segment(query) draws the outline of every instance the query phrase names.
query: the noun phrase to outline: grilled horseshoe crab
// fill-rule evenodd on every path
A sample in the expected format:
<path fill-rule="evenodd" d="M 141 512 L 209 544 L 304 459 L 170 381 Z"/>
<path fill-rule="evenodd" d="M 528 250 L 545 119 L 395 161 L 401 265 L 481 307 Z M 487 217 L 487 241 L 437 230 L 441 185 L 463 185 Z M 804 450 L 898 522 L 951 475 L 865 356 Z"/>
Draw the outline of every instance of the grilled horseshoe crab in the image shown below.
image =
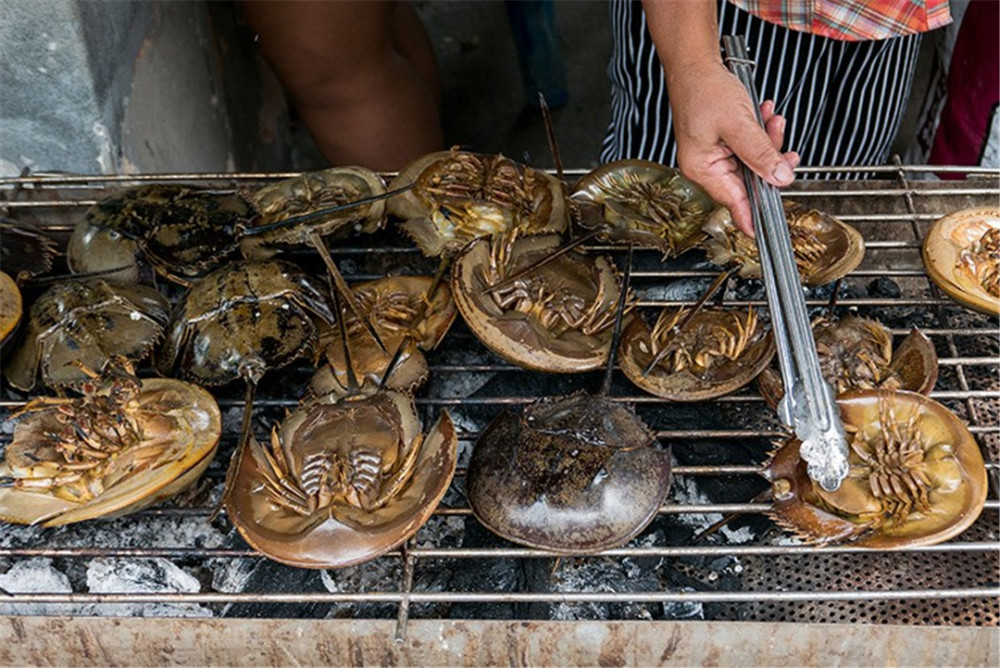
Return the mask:
<path fill-rule="evenodd" d="M 11 523 L 57 526 L 100 517 L 115 517 L 139 510 L 180 492 L 195 481 L 208 466 L 216 450 L 221 432 L 221 417 L 213 396 L 195 385 L 171 379 L 137 380 L 127 362 L 115 358 L 101 375 L 86 370 L 89 380 L 83 384 L 81 398 L 35 398 L 24 407 L 0 468 L 0 519 Z"/>
<path fill-rule="evenodd" d="M 697 244 L 704 235 L 700 230 L 717 205 L 700 187 L 684 178 L 678 170 L 653 162 L 638 160 L 624 160 L 606 164 L 586 174 L 573 186 L 570 197 L 579 214 L 578 221 L 582 227 L 596 231 L 599 239 L 611 242 L 632 242 L 639 246 L 659 249 L 665 257 L 674 257 Z"/>
<path fill-rule="evenodd" d="M 771 515 L 778 524 L 810 543 L 849 542 L 853 545 L 881 549 L 936 544 L 960 534 L 978 518 L 987 496 L 987 476 L 979 446 L 960 419 L 942 405 L 922 395 L 903 391 L 874 390 L 844 395 L 837 399 L 850 444 L 848 476 L 834 493 L 826 491 L 807 477 L 806 464 L 799 458 L 799 441 L 793 438 L 776 450 L 767 468 L 774 498 Z"/>
<path fill-rule="evenodd" d="M 843 277 L 858 266 L 864 257 L 865 246 L 862 236 L 853 228 L 829 215 L 787 200 L 783 200 L 796 262 L 804 284 L 811 286 L 823 285 Z M 762 275 L 756 243 L 735 227 L 728 209 L 720 208 L 714 212 L 702 229 L 707 236 L 702 244 L 711 262 L 721 266 L 738 265 L 740 277 L 759 279 Z"/>
<path fill-rule="evenodd" d="M 620 286 L 615 267 L 607 258 L 574 250 L 561 254 L 496 290 L 489 289 L 506 278 L 529 268 L 540 259 L 551 257 L 563 242 L 558 235 L 537 235 L 521 238 L 512 234 L 501 237 L 480 239 L 471 243 L 456 260 L 452 272 L 452 290 L 459 311 L 474 334 L 495 353 L 516 364 L 533 370 L 568 373 L 588 371 L 601 367 L 608 358 L 615 310 Z"/>
<path fill-rule="evenodd" d="M 397 348 L 402 347 L 399 359 L 384 382 L 387 389 L 414 392 L 426 379 L 430 371 L 421 350 L 433 350 L 441 341 L 457 314 L 449 286 L 430 277 L 409 276 L 405 277 L 387 277 L 355 286 L 353 290 L 364 316 L 369 318 L 387 347 L 387 351 L 381 350 L 357 318 L 344 307 L 341 311 L 350 345 L 354 376 L 362 386 L 367 382 L 380 382 Z M 310 384 L 315 394 L 346 394 L 350 385 L 340 328 L 332 327 L 321 333 L 319 347 L 324 353 L 327 363 L 319 368 Z"/>
<path fill-rule="evenodd" d="M 388 212 L 406 221 L 401 226 L 425 255 L 434 257 L 453 254 L 474 239 L 515 230 L 522 234 L 561 233 L 567 228 L 569 221 L 563 183 L 551 175 L 527 167 L 500 155 L 487 155 L 462 151 L 455 148 L 421 157 L 407 165 L 390 184 L 389 190 L 401 189 L 412 184 L 412 188 L 389 199 Z"/>
<path fill-rule="evenodd" d="M 310 278 L 294 264 L 276 260 L 234 262 L 217 270 L 195 283 L 175 309 L 165 343 L 157 361 L 158 370 L 164 375 L 171 375 L 176 370 L 182 377 L 207 385 L 220 385 L 239 379 L 257 383 L 267 369 L 281 367 L 313 351 L 316 339 L 315 315 L 330 323 L 334 322 L 334 316 L 323 295 Z"/>
<path fill-rule="evenodd" d="M 339 568 L 369 560 L 405 542 L 426 522 L 447 490 L 457 463 L 457 437 L 450 416 L 444 411 L 425 438 L 415 404 L 409 395 L 389 390 L 362 389 L 347 397 L 324 396 L 305 402 L 271 433 L 270 445 L 261 445 L 251 436 L 248 449 L 231 470 L 225 502 L 226 512 L 248 544 L 274 560 L 294 566 L 312 568 Z"/>
<path fill-rule="evenodd" d="M 923 261 L 928 273 L 937 285 L 958 302 L 977 311 L 994 316 L 1000 313 L 1000 210 L 992 206 L 958 211 L 943 217 L 934 224 L 923 242 Z"/>
<path fill-rule="evenodd" d="M 16 329 L 21 320 L 23 309 L 21 293 L 15 281 L 5 272 L 0 272 L 0 345 L 4 344 Z"/>
<path fill-rule="evenodd" d="M 914 329 L 893 352 L 891 332 L 877 321 L 852 315 L 833 320 L 820 318 L 813 322 L 812 329 L 823 376 L 838 395 L 857 390 L 885 389 L 890 390 L 900 389 L 929 395 L 938 376 L 937 354 L 931 341 L 918 330 Z M 767 368 L 758 377 L 759 388 L 766 401 L 773 407 L 777 406 L 784 394 L 781 376 L 777 369 Z"/>
<path fill-rule="evenodd" d="M 332 211 L 295 225 L 279 226 L 274 224 L 298 217 L 383 195 L 386 191 L 385 183 L 377 173 L 361 167 L 339 167 L 316 172 L 310 172 L 266 186 L 246 196 L 258 215 L 253 226 L 263 229 L 259 233 L 241 236 L 240 246 L 244 256 L 260 259 L 269 259 L 281 246 L 304 246 L 311 243 L 313 233 L 325 238 L 342 236 L 350 232 L 371 233 L 380 228 L 385 220 L 385 200 L 379 199 L 340 211 Z"/>
<path fill-rule="evenodd" d="M 698 401 L 728 394 L 748 383 L 766 367 L 775 353 L 774 337 L 760 322 L 756 311 L 751 308 L 745 311 L 728 308 L 706 308 L 699 311 L 678 331 L 673 331 L 689 312 L 688 307 L 663 309 L 652 330 L 642 318 L 635 317 L 624 331 L 618 357 L 623 372 L 634 384 L 656 396 L 677 401 Z M 665 345 L 669 348 L 661 360 L 647 375 L 644 371 Z"/>
<path fill-rule="evenodd" d="M 118 284 L 94 278 L 60 282 L 50 287 L 31 305 L 24 333 L 19 346 L 5 365 L 4 372 L 11 385 L 25 391 L 31 391 L 40 372 L 44 385 L 61 386 L 85 381 L 89 378 L 80 368 L 80 364 L 91 369 L 103 368 L 111 357 L 121 355 L 134 362 L 143 359 L 160 339 L 169 318 L 169 303 L 155 289 L 138 285 Z"/>
<path fill-rule="evenodd" d="M 469 466 L 466 485 L 469 502 L 479 522 L 507 540 L 559 553 L 592 553 L 619 546 L 639 534 L 654 519 L 669 490 L 671 475 L 670 450 L 655 448 L 656 437 L 632 410 L 605 397 L 579 393 L 565 397 L 544 399 L 527 407 L 521 415 L 506 411 L 491 422 L 475 444 Z"/>
<path fill-rule="evenodd" d="M 49 273 L 57 251 L 55 241 L 30 224 L 22 223 L 0 216 L 0 268 L 20 285 L 34 276 Z"/>

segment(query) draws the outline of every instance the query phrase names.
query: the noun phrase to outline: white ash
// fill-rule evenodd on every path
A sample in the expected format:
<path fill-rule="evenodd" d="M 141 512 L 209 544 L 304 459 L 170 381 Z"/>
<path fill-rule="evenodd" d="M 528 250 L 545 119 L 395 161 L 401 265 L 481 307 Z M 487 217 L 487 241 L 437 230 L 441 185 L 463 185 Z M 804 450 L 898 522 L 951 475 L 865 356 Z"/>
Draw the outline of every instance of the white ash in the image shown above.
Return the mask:
<path fill-rule="evenodd" d="M 87 572 L 87 585 L 90 592 L 111 594 L 124 593 L 140 594 L 161 593 L 198 593 L 201 588 L 198 579 L 168 560 L 160 558 L 137 559 L 96 558 L 90 562 Z M 212 611 L 196 603 L 99 603 L 86 606 L 86 614 L 98 616 L 191 617 L 212 617 Z"/>
<path fill-rule="evenodd" d="M 69 577 L 53 565 L 52 558 L 36 557 L 16 562 L 6 573 L 0 574 L 0 588 L 12 594 L 64 594 L 73 593 Z M 0 614 L 11 615 L 70 615 L 80 607 L 70 604 L 30 603 L 0 604 Z"/>
<path fill-rule="evenodd" d="M 669 619 L 705 619 L 704 608 L 702 602 L 690 601 L 691 602 L 684 601 L 682 602 L 663 602 L 662 607 L 664 616 Z M 678 591 L 682 593 L 692 592 L 696 590 L 689 588 L 682 588 Z"/>
<path fill-rule="evenodd" d="M 675 503 L 687 505 L 702 505 L 711 504 L 712 500 L 702 492 L 693 476 L 679 476 L 674 478 L 672 485 L 671 496 Z M 680 523 L 700 530 L 708 527 L 722 519 L 723 515 L 718 513 L 679 513 L 673 517 Z M 735 530 L 726 525 L 719 529 L 718 533 L 725 537 L 727 544 L 743 544 L 752 542 L 757 537 L 750 527 L 745 526 Z"/>
<path fill-rule="evenodd" d="M 383 558 L 355 566 L 334 570 L 324 570 L 320 572 L 322 584 L 329 593 L 357 593 L 383 591 L 392 591 L 400 587 L 402 572 L 402 560 Z M 372 603 L 333 603 L 326 618 L 365 617 L 386 617 L 395 615 L 398 607 L 394 604 Z"/>
<path fill-rule="evenodd" d="M 244 591 L 259 560 L 255 558 L 221 558 L 209 560 L 205 566 L 212 574 L 211 586 L 214 591 L 231 594 Z"/>
<path fill-rule="evenodd" d="M 0 544 L 4 547 L 33 547 L 41 544 L 53 548 L 98 548 L 102 547 L 175 548 L 179 546 L 195 548 L 216 548 L 223 544 L 225 536 L 208 522 L 180 516 L 160 516 L 141 513 L 116 519 L 85 522 L 52 529 L 43 529 L 35 527 L 8 526 L 0 535 Z"/>

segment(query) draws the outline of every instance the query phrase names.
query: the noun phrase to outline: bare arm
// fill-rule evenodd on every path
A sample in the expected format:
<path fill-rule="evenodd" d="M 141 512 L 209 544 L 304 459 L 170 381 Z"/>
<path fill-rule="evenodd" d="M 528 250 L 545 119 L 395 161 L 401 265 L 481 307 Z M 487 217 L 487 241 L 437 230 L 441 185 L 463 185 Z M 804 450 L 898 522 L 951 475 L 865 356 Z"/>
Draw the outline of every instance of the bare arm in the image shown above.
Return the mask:
<path fill-rule="evenodd" d="M 785 123 L 784 117 L 775 114 L 773 102 L 767 101 L 760 107 L 767 127 L 765 132 L 757 123 L 751 101 L 743 87 L 723 64 L 719 48 L 715 0 L 642 0 L 647 23 L 665 74 L 674 121 L 674 131 L 678 149 L 678 163 L 685 176 L 698 183 L 717 201 L 731 210 L 736 224 L 753 237 L 749 201 L 733 156 L 737 156 L 765 180 L 776 186 L 786 186 L 794 180 L 793 168 L 798 164 L 798 155 L 793 152 L 781 154 Z"/>

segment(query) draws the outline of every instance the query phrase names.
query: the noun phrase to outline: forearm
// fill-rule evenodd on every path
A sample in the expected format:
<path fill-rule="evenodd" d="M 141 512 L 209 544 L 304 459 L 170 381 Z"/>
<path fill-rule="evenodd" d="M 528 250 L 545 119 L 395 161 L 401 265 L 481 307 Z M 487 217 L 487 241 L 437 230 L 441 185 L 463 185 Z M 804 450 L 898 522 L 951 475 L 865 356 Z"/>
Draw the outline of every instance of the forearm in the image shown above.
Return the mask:
<path fill-rule="evenodd" d="M 643 0 L 642 4 L 648 27 L 662 65 L 666 74 L 668 86 L 674 80 L 706 65 L 722 65 L 718 37 L 717 7 L 715 0 Z"/>

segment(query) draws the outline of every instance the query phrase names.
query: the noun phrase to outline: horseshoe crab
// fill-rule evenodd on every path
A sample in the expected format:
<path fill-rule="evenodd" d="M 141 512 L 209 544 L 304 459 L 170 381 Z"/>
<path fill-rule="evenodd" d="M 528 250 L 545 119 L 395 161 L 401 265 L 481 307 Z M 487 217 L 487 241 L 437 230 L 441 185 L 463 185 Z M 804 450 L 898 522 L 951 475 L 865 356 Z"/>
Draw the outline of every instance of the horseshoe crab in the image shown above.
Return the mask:
<path fill-rule="evenodd" d="M 793 438 L 781 445 L 772 456 L 765 473 L 771 482 L 774 501 L 770 514 L 774 521 L 808 543 L 849 542 L 855 546 L 885 549 L 937 544 L 960 534 L 978 518 L 987 496 L 987 474 L 978 444 L 960 419 L 940 404 L 920 394 L 903 391 L 872 390 L 839 396 L 838 401 L 850 444 L 850 472 L 837 491 L 828 492 L 808 478 L 805 463 L 799 458 L 799 441 Z"/>
<path fill-rule="evenodd" d="M 368 336 L 357 317 L 345 310 L 341 310 L 352 353 L 353 373 L 362 386 L 368 381 L 383 382 L 385 388 L 413 392 L 427 379 L 429 368 L 421 350 L 433 350 L 441 341 L 457 314 L 449 286 L 432 277 L 409 276 L 405 277 L 387 277 L 355 286 L 353 290 L 364 315 L 372 321 L 389 350 L 399 350 L 399 359 L 392 363 L 388 378 L 382 378 L 394 355 L 377 347 L 373 338 Z M 310 386 L 315 394 L 346 393 L 350 385 L 339 326 L 321 332 L 319 346 L 328 362 L 316 371 Z"/>
<path fill-rule="evenodd" d="M 823 285 L 843 277 L 858 266 L 864 257 L 865 247 L 863 238 L 854 228 L 827 214 L 791 201 L 783 200 L 796 262 L 804 284 L 811 286 Z M 760 278 L 762 274 L 755 242 L 736 228 L 727 209 L 721 208 L 713 213 L 702 229 L 707 236 L 702 244 L 711 262 L 721 266 L 736 264 L 739 268 L 739 276 L 746 278 Z"/>
<path fill-rule="evenodd" d="M 0 266 L 17 284 L 21 284 L 33 277 L 48 273 L 51 269 L 57 251 L 55 241 L 34 226 L 4 217 L 0 217 L 0 237 L 3 241 L 0 245 Z"/>
<path fill-rule="evenodd" d="M 251 436 L 248 442 L 249 455 L 242 454 L 231 469 L 224 503 L 228 515 L 246 541 L 270 559 L 294 566 L 309 568 L 341 568 L 372 559 L 407 541 L 428 520 L 451 483 L 457 460 L 457 436 L 450 416 L 444 410 L 425 438 L 415 404 L 409 395 L 391 390 L 355 388 L 348 396 L 322 396 L 305 402 L 280 425 L 272 430 L 270 445 L 261 445 Z"/>
<path fill-rule="evenodd" d="M 1000 210 L 994 206 L 957 211 L 941 218 L 934 224 L 924 240 L 922 256 L 925 267 L 932 280 L 951 297 L 963 305 L 980 312 L 994 316 L 1000 313 Z"/>
<path fill-rule="evenodd" d="M 146 184 L 108 196 L 90 208 L 74 229 L 67 250 L 67 259 L 71 270 L 76 273 L 104 271 L 126 266 L 133 268 L 113 273 L 111 277 L 133 283 L 146 273 L 146 265 L 171 281 L 184 285 L 220 266 L 237 251 L 237 229 L 254 215 L 247 201 L 236 192 L 198 189 L 191 186 L 172 184 Z"/>
<path fill-rule="evenodd" d="M 184 378 L 206 385 L 221 385 L 239 379 L 257 383 L 267 369 L 281 367 L 312 351 L 316 341 L 316 326 L 312 318 L 317 315 L 328 323 L 334 323 L 334 316 L 322 292 L 302 270 L 292 263 L 276 260 L 248 260 L 229 264 L 198 280 L 183 297 L 172 316 L 167 338 L 156 362 L 158 370 L 164 375 L 171 375 L 176 371 Z"/>
<path fill-rule="evenodd" d="M 241 235 L 240 246 L 245 257 L 257 259 L 269 259 L 280 246 L 302 246 L 311 244 L 313 233 L 323 238 L 342 236 L 348 232 L 371 233 L 381 228 L 386 218 L 384 199 L 378 198 L 386 192 L 385 183 L 377 173 L 361 167 L 337 167 L 283 180 L 250 193 L 246 197 L 258 215 L 253 226 L 263 229 L 258 233 Z M 275 224 L 302 217 L 302 224 L 284 226 Z M 362 201 L 355 207 L 340 210 L 339 206 Z M 307 217 L 315 213 L 321 214 L 314 218 Z"/>
<path fill-rule="evenodd" d="M 24 407 L 0 468 L 0 520 L 14 523 L 58 526 L 99 517 L 116 517 L 144 508 L 178 493 L 199 478 L 214 456 L 221 432 L 221 416 L 213 396 L 197 386 L 176 380 L 154 378 L 139 382 L 127 361 L 115 358 L 100 376 L 79 365 L 89 379 L 82 384 L 82 396 L 75 398 L 35 398 Z"/>
<path fill-rule="evenodd" d="M 931 341 L 917 329 L 913 330 L 893 352 L 891 332 L 877 321 L 852 315 L 837 319 L 819 318 L 813 322 L 812 328 L 823 377 L 828 381 L 837 395 L 856 390 L 865 390 L 881 388 L 891 390 L 901 389 L 929 395 L 938 376 L 937 354 Z M 766 368 L 758 378 L 759 390 L 772 408 L 776 408 L 784 393 L 780 374 L 776 369 Z"/>
<path fill-rule="evenodd" d="M 563 242 L 559 235 L 535 235 L 521 238 L 514 234 L 474 240 L 455 261 L 452 273 L 452 291 L 459 311 L 475 335 L 496 354 L 520 366 L 539 371 L 570 373 L 600 368 L 608 358 L 619 285 L 616 269 L 607 258 L 574 250 L 552 257 Z M 490 288 L 513 273 L 521 276 L 497 291 Z M 551 257 L 545 264 L 531 269 L 536 260 Z"/>
<path fill-rule="evenodd" d="M 6 273 L 0 271 L 0 345 L 6 342 L 10 335 L 15 331 L 21 320 L 23 309 L 21 294 L 16 282 Z"/>
<path fill-rule="evenodd" d="M 603 165 L 581 177 L 571 189 L 570 199 L 577 212 L 578 223 L 585 229 L 593 230 L 599 239 L 615 243 L 629 241 L 639 246 L 657 248 L 665 257 L 674 257 L 697 245 L 704 238 L 701 228 L 718 205 L 698 186 L 684 178 L 678 170 L 654 162 L 639 160 L 622 160 Z"/>
<path fill-rule="evenodd" d="M 763 370 L 774 356 L 775 344 L 770 331 L 765 329 L 753 308 L 743 311 L 727 308 L 703 308 L 693 315 L 680 331 L 675 332 L 675 327 L 690 313 L 687 307 L 663 309 L 652 330 L 641 317 L 634 317 L 624 331 L 618 357 L 622 371 L 634 384 L 656 396 L 677 401 L 697 401 L 725 395 L 747 384 Z M 665 345 L 670 348 L 648 374 L 644 372 Z"/>
<path fill-rule="evenodd" d="M 467 474 L 466 491 L 473 513 L 484 526 L 508 540 L 558 553 L 573 554 L 597 552 L 623 544 L 640 533 L 654 518 L 668 493 L 671 479 L 671 450 L 657 448 L 656 437 L 631 409 L 609 398 L 613 357 L 607 362 L 603 386 L 596 396 L 580 392 L 568 396 L 539 400 L 525 408 L 521 416 L 506 410 L 489 424 L 474 445 Z M 618 302 L 612 347 L 617 343 L 625 310 L 631 260 L 630 252 Z"/>
<path fill-rule="evenodd" d="M 454 254 L 473 239 L 517 230 L 520 234 L 562 233 L 568 226 L 569 218 L 563 182 L 547 173 L 529 168 L 501 155 L 487 155 L 462 151 L 454 148 L 449 151 L 435 152 L 417 159 L 407 165 L 389 185 L 390 190 L 399 190 L 412 184 L 411 188 L 389 200 L 388 209 L 391 214 L 406 221 L 400 225 L 425 255 L 433 257 Z"/>
<path fill-rule="evenodd" d="M 59 282 L 48 288 L 31 306 L 21 342 L 4 367 L 4 373 L 11 385 L 23 391 L 31 391 L 40 372 L 43 384 L 50 386 L 63 386 L 85 381 L 89 378 L 80 368 L 79 363 L 91 369 L 101 369 L 112 356 L 121 355 L 134 362 L 143 359 L 160 339 L 169 317 L 169 303 L 155 289 L 144 286 L 113 283 L 103 279 L 85 279 Z"/>

